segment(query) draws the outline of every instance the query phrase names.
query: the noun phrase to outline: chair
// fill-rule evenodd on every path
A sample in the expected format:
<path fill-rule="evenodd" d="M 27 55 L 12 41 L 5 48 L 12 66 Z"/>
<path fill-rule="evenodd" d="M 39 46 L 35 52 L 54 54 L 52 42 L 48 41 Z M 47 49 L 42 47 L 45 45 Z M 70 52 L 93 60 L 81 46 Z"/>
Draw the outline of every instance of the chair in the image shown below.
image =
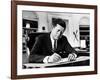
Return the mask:
<path fill-rule="evenodd" d="M 47 34 L 46 33 L 42 33 L 38 32 L 40 33 L 34 33 L 28 34 L 29 39 L 26 43 L 26 53 L 23 53 L 23 64 L 28 63 L 28 59 L 30 54 L 30 52 L 36 40 L 36 37 L 43 34 Z"/>

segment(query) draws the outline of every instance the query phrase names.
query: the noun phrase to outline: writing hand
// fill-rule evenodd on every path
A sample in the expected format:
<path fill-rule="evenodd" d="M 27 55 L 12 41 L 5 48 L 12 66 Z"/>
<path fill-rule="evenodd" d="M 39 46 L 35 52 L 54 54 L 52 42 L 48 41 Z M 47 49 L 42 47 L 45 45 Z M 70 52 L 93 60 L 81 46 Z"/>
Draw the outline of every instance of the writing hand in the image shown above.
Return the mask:
<path fill-rule="evenodd" d="M 68 55 L 68 61 L 75 61 L 77 57 L 78 56 L 74 53 L 72 53 Z"/>
<path fill-rule="evenodd" d="M 60 60 L 61 60 L 61 56 L 59 54 L 55 53 L 53 55 L 49 56 L 48 61 L 50 63 L 56 62 Z"/>

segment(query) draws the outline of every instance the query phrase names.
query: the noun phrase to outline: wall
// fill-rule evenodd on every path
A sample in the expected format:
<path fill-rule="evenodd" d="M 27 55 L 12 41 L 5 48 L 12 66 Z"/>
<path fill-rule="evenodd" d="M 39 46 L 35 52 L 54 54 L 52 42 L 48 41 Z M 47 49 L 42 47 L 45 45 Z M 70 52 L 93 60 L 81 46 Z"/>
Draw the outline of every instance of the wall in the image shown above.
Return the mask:
<path fill-rule="evenodd" d="M 37 32 L 50 32 L 52 28 L 52 18 L 61 18 L 65 20 L 66 24 L 66 29 L 64 33 L 64 34 L 67 38 L 69 42 L 71 45 L 71 46 L 76 47 L 80 47 L 80 36 L 79 29 L 79 25 L 90 25 L 89 20 L 86 19 L 90 19 L 90 18 L 89 14 L 86 14 L 82 13 L 84 14 L 70 13 L 60 13 L 56 12 L 58 13 L 54 12 L 41 12 L 37 11 L 39 12 L 29 11 L 23 11 L 23 16 L 22 14 L 23 18 L 24 19 L 29 20 L 38 21 L 38 28 Z M 77 39 L 76 39 L 74 34 L 72 33 L 75 32 Z M 43 26 L 45 29 L 46 30 L 43 30 Z M 76 32 L 77 30 L 77 34 Z"/>
<path fill-rule="evenodd" d="M 10 0 L 0 0 L 0 38 L 1 36 L 0 41 L 0 80 L 10 80 L 11 68 L 11 4 Z M 31 79 L 30 80 L 73 80 L 71 79 L 75 80 L 73 79 L 78 80 L 100 80 L 100 70 L 99 68 L 98 71 L 99 74 L 95 75 L 87 75 L 75 76 L 59 77 L 47 78 Z M 99 9 L 98 12 L 99 18 L 98 16 L 98 21 L 100 21 L 100 4 L 99 6 L 100 1 L 98 0 L 36 0 L 39 1 L 44 1 L 61 3 L 72 3 L 81 4 L 98 5 Z M 98 54 L 98 60 L 99 62 L 100 60 L 100 54 Z M 100 45 L 100 43 L 98 42 L 98 50 L 100 47 L 99 43 Z M 99 35 L 99 32 L 100 28 L 98 27 L 98 33 Z M 98 62 L 98 67 L 100 67 L 100 63 Z M 98 40 L 99 41 L 100 41 L 100 37 L 98 37 Z M 98 23 L 98 25 L 99 27 L 100 25 L 100 23 Z M 100 50 L 99 49 L 98 53 L 100 52 Z M 30 79 L 26 79 L 28 80 Z"/>
<path fill-rule="evenodd" d="M 43 32 L 42 27 L 45 27 L 45 31 L 48 32 L 48 28 L 47 25 L 48 27 L 47 20 L 47 13 L 43 12 L 37 12 L 39 19 L 39 27 L 38 25 L 39 29 L 38 27 L 38 32 L 42 32 L 42 30 Z"/>

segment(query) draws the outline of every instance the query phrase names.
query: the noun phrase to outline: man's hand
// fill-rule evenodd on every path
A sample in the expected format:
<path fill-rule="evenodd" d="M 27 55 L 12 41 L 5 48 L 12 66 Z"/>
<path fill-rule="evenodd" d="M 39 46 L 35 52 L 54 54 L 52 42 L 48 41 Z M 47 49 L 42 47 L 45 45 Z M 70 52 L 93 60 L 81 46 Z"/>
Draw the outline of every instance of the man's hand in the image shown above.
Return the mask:
<path fill-rule="evenodd" d="M 53 55 L 49 56 L 48 60 L 48 64 L 49 63 L 57 62 L 61 60 L 61 56 L 59 54 L 55 53 Z"/>
<path fill-rule="evenodd" d="M 68 61 L 75 61 L 77 57 L 78 56 L 74 53 L 72 53 L 68 55 Z"/>

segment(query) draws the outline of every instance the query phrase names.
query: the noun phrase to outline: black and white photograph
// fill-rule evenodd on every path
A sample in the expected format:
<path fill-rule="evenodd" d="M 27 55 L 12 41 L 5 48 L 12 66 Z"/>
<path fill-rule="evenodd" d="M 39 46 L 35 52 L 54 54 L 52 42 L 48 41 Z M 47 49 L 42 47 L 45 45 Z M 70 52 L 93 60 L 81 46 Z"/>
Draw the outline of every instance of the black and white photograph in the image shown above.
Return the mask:
<path fill-rule="evenodd" d="M 96 74 L 97 72 L 97 22 L 97 15 L 96 17 L 97 11 L 97 6 L 89 5 L 68 4 L 55 3 L 35 2 L 13 1 L 15 2 L 12 2 L 12 13 L 12 61 L 12 78 L 32 78 L 47 77 L 64 76 L 79 75 Z"/>
<path fill-rule="evenodd" d="M 23 64 L 23 68 L 32 68 L 30 69 L 37 67 L 37 68 L 46 67 L 55 67 L 60 66 L 58 67 L 76 66 L 89 66 L 90 58 L 90 20 L 90 14 L 88 13 L 83 13 L 65 12 L 58 13 L 60 12 L 43 12 L 33 11 L 29 11 L 25 10 L 27 11 L 22 11 L 22 26 L 23 30 L 22 41 L 23 52 L 22 54 Z"/>

